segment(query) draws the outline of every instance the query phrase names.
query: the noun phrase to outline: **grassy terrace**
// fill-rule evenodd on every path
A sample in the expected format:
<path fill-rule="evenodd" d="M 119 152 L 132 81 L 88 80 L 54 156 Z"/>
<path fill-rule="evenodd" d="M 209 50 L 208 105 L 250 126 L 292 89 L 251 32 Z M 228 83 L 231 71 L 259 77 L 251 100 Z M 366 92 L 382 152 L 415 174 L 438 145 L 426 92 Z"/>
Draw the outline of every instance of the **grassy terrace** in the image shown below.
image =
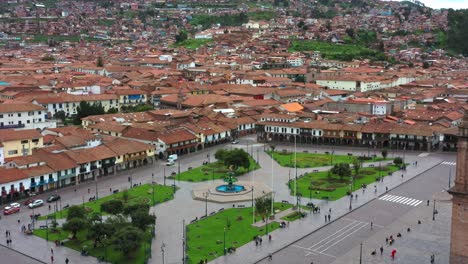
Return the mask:
<path fill-rule="evenodd" d="M 191 224 L 187 225 L 187 254 L 189 258 L 189 263 L 198 263 L 202 260 L 208 259 L 210 261 L 222 255 L 223 255 L 224 228 L 226 228 L 226 248 L 234 247 L 237 248 L 253 240 L 253 237 L 257 235 L 264 235 L 266 232 L 266 226 L 259 228 L 252 226 L 252 207 L 247 208 L 231 208 Z M 287 204 L 275 203 L 275 211 L 278 210 L 282 211 L 292 207 L 292 204 Z M 275 222 L 269 223 L 268 228 L 269 232 L 278 228 L 280 223 Z M 256 221 L 260 221 L 261 217 L 256 215 Z"/>
<path fill-rule="evenodd" d="M 127 204 L 146 203 L 152 205 L 164 202 L 170 200 L 174 199 L 174 189 L 172 186 L 154 185 L 155 194 L 154 195 L 155 203 L 153 204 L 152 188 L 151 184 L 146 184 L 129 189 L 128 190 L 128 200 Z M 84 203 L 85 207 L 89 213 L 94 212 L 100 212 L 100 208 L 102 203 L 113 199 L 119 199 L 124 200 L 123 196 L 124 192 L 123 190 L 119 190 L 121 192 L 107 196 L 94 201 Z M 56 213 L 56 218 L 66 218 L 68 214 L 68 209 L 64 209 Z M 38 219 L 45 220 L 48 216 L 42 216 Z M 51 218 L 54 218 L 54 213 L 47 215 Z M 104 211 L 102 214 L 105 215 Z"/>
<path fill-rule="evenodd" d="M 301 40 L 293 40 L 288 52 L 316 51 L 320 51 L 321 55 L 325 58 L 335 60 L 339 60 L 350 61 L 357 58 L 375 58 L 380 53 L 360 45 L 342 44 L 336 44 L 324 42 L 317 41 Z"/>
<path fill-rule="evenodd" d="M 352 164 L 357 158 L 356 156 L 340 155 L 323 154 L 313 153 L 307 153 L 299 152 L 296 154 L 297 158 L 297 168 L 312 168 L 317 167 L 330 166 L 330 164 L 347 163 Z M 274 160 L 279 164 L 284 167 L 294 167 L 295 156 L 294 153 L 288 152 L 284 153 L 275 151 L 273 155 Z M 369 162 L 381 161 L 385 160 L 381 157 L 377 157 L 363 162 Z M 272 151 L 266 151 L 271 157 Z M 391 160 L 387 158 L 386 160 Z"/>
<path fill-rule="evenodd" d="M 185 47 L 185 48 L 193 50 L 212 42 L 214 41 L 211 39 L 187 39 L 179 43 L 174 44 L 173 47 Z"/>
<path fill-rule="evenodd" d="M 56 232 L 52 232 L 50 228 L 48 231 L 48 237 L 49 241 L 56 241 L 54 240 L 65 241 L 64 245 L 79 252 L 84 248 L 89 252 L 89 255 L 99 258 L 106 259 L 107 254 L 107 262 L 116 264 L 133 263 L 145 263 L 149 256 L 145 250 L 151 248 L 151 231 L 147 231 L 145 234 L 145 238 L 141 246 L 128 257 L 122 254 L 123 253 L 113 246 L 104 247 L 100 245 L 94 249 L 93 245 L 93 241 L 87 239 L 88 230 L 83 230 L 77 233 L 77 238 L 73 240 L 69 240 L 70 233 L 59 228 L 58 228 Z M 47 236 L 47 232 L 46 229 L 35 229 L 33 234 L 46 240 Z"/>
<path fill-rule="evenodd" d="M 228 169 L 222 162 L 219 161 L 191 169 L 187 171 L 181 172 L 180 175 L 174 175 L 167 177 L 170 179 L 176 178 L 177 180 L 193 182 L 198 182 L 211 180 L 216 179 L 221 179 L 227 176 Z M 260 168 L 256 161 L 249 156 L 250 164 L 250 168 L 248 169 L 240 168 L 235 172 L 235 176 L 239 176 L 249 172 Z M 175 172 L 177 170 L 177 164 L 173 166 Z"/>
<path fill-rule="evenodd" d="M 327 171 L 323 172 L 308 173 L 301 177 L 297 181 L 297 193 L 302 195 L 304 197 L 311 197 L 317 199 L 323 199 L 336 200 L 346 195 L 350 189 L 351 181 L 351 177 L 343 177 L 342 179 L 336 175 L 335 175 L 330 172 Z M 377 167 L 369 168 L 371 167 L 361 168 L 357 176 L 356 175 L 354 169 L 352 172 L 354 179 L 354 184 L 351 186 L 353 191 L 361 188 L 362 184 L 370 185 L 377 180 L 379 176 L 388 176 L 389 174 L 399 170 L 399 167 L 394 165 L 390 165 L 388 166 Z M 291 180 L 288 185 L 291 191 L 291 194 L 294 195 L 295 181 Z"/>

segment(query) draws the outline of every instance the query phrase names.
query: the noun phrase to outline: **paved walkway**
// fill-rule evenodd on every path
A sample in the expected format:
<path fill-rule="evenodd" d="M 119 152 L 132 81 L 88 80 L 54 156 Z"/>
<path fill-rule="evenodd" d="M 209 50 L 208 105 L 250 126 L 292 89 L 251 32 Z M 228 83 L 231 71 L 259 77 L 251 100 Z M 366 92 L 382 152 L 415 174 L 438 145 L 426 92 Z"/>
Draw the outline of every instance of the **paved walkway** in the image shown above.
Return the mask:
<path fill-rule="evenodd" d="M 59 206 L 79 204 L 96 194 L 96 188 L 99 197 L 111 194 L 109 189 L 121 189 L 128 188 L 131 183 L 150 183 L 154 173 L 154 180 L 159 183 L 169 185 L 175 183 L 180 189 L 176 192 L 175 199 L 158 205 L 152 208 L 157 215 L 156 237 L 152 245 L 152 258 L 149 263 L 162 263 L 162 254 L 161 247 L 164 243 L 165 263 L 182 263 L 182 244 L 183 222 L 187 223 L 196 217 L 202 217 L 205 213 L 205 202 L 192 199 L 191 190 L 204 183 L 181 182 L 168 179 L 164 182 L 164 175 L 168 176 L 173 172 L 177 172 L 179 166 L 166 167 L 162 161 L 152 164 L 99 179 L 97 183 L 93 181 L 59 190 L 62 200 Z M 246 149 L 249 141 L 249 151 L 255 159 L 259 158 L 259 162 L 262 168 L 238 178 L 243 181 L 259 181 L 273 188 L 275 201 L 287 200 L 291 203 L 295 203 L 295 197 L 290 196 L 290 192 L 286 184 L 290 178 L 294 178 L 294 169 L 282 167 L 275 162 L 263 151 L 264 147 L 251 138 L 243 138 L 238 145 L 221 145 L 205 149 L 199 152 L 180 157 L 180 170 L 184 171 L 191 167 L 198 167 L 209 158 L 213 160 L 216 149 L 234 147 Z M 337 201 L 329 202 L 312 199 L 311 201 L 322 208 L 322 214 L 310 214 L 305 218 L 291 223 L 289 230 L 281 229 L 273 232 L 273 241 L 261 247 L 256 247 L 249 244 L 238 249 L 236 254 L 218 258 L 214 263 L 250 263 L 265 256 L 270 252 L 280 248 L 303 235 L 324 225 L 323 213 L 328 207 L 332 208 L 332 219 L 344 214 L 349 211 L 349 201 L 347 197 Z M 29 255 L 33 255 L 42 261 L 50 263 L 50 247 L 54 248 L 55 263 L 63 263 L 66 257 L 70 258 L 70 263 L 98 263 L 95 258 L 81 256 L 79 252 L 63 247 L 58 247 L 34 236 L 25 236 L 20 232 L 21 224 L 26 224 L 30 221 L 29 216 L 32 212 L 24 206 L 19 214 L 1 217 L 0 235 L 6 229 L 11 231 L 14 249 Z M 427 168 L 444 161 L 436 155 L 430 153 L 418 167 L 409 167 L 403 178 L 395 176 L 386 177 L 383 183 L 377 183 L 379 195 L 387 186 L 391 188 L 407 180 Z M 359 193 L 359 198 L 353 202 L 353 207 L 359 206 L 377 196 L 371 191 L 364 194 Z M 367 154 L 363 149 L 344 148 L 334 147 L 336 154 L 356 153 L 356 155 Z M 322 152 L 329 151 L 331 148 L 309 146 L 296 148 L 298 152 L 305 150 Z M 208 212 L 230 207 L 229 204 L 208 203 Z M 406 161 L 421 160 L 416 152 L 406 152 Z M 34 210 L 43 215 L 50 213 L 46 206 Z M 314 169 L 297 169 L 299 175 Z M 292 146 L 277 146 L 279 151 L 285 148 L 292 150 Z M 46 198 L 50 193 L 39 195 L 40 200 Z M 302 197 L 303 204 L 311 200 Z M 239 203 L 250 207 L 250 202 Z M 215 180 L 214 183 L 222 184 L 222 180 Z M 399 155 L 390 152 L 389 157 Z M 22 221 L 20 225 L 16 224 L 18 219 Z M 132 182 L 128 182 L 128 177 L 132 177 Z M 0 244 L 6 244 L 5 241 L 0 240 Z M 329 168 L 323 167 L 318 170 L 325 170 Z"/>

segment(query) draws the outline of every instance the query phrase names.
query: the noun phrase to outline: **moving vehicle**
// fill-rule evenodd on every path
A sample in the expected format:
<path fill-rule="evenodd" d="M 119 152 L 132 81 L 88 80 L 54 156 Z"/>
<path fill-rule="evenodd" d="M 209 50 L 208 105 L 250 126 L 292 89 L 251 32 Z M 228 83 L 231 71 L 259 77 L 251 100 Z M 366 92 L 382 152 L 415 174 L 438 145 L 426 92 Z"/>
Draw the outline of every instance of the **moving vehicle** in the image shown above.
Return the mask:
<path fill-rule="evenodd" d="M 167 160 L 169 161 L 164 164 L 167 166 L 171 166 L 175 164 L 175 162 L 171 160 Z"/>
<path fill-rule="evenodd" d="M 19 212 L 20 210 L 19 204 L 16 204 L 19 206 L 11 206 L 14 204 L 10 204 L 12 205 L 5 207 L 3 213 L 4 215 L 8 215 Z"/>
<path fill-rule="evenodd" d="M 24 202 L 24 206 L 25 204 L 26 206 L 33 202 L 35 199 L 28 199 Z"/>
<path fill-rule="evenodd" d="M 170 154 L 167 161 L 170 162 L 170 161 L 174 162 L 178 160 L 178 155 L 176 154 L 172 154 L 171 156 Z"/>
<path fill-rule="evenodd" d="M 48 197 L 47 202 L 50 203 L 55 201 L 60 200 L 61 196 L 60 198 L 60 195 L 54 194 L 55 195 L 50 195 L 52 196 Z"/>
<path fill-rule="evenodd" d="M 36 199 L 38 200 L 35 200 L 27 206 L 32 209 L 33 208 L 35 208 L 43 205 L 44 203 L 44 201 L 40 199 Z"/>
<path fill-rule="evenodd" d="M 230 143 L 232 144 L 236 144 L 240 143 L 236 140 L 235 140 Z"/>

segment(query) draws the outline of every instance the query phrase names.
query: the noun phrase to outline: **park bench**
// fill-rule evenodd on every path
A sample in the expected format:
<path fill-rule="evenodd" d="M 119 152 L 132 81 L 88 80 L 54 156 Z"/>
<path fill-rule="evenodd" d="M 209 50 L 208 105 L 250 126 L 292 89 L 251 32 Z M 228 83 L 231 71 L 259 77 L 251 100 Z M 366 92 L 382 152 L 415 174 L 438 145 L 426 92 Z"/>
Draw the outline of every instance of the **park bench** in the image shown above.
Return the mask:
<path fill-rule="evenodd" d="M 190 221 L 192 222 L 189 223 L 193 223 L 197 221 L 199 219 L 197 218 L 196 218 Z"/>
<path fill-rule="evenodd" d="M 205 214 L 204 216 L 202 216 L 201 215 L 200 220 L 206 218 Z"/>
<path fill-rule="evenodd" d="M 329 154 L 331 153 L 327 151 L 326 153 L 325 151 L 325 154 Z"/>
<path fill-rule="evenodd" d="M 224 211 L 224 208 L 222 208 L 217 211 L 219 212 Z"/>
<path fill-rule="evenodd" d="M 115 190 L 113 190 L 113 194 L 115 194 L 119 192 L 119 190 L 117 189 Z"/>
<path fill-rule="evenodd" d="M 318 172 L 320 170 L 314 169 L 313 172 Z"/>
<path fill-rule="evenodd" d="M 348 156 L 353 156 L 353 154 L 351 153 L 347 153 Z"/>
<path fill-rule="evenodd" d="M 209 214 L 211 216 L 217 213 L 214 211 Z"/>
<path fill-rule="evenodd" d="M 244 205 L 239 205 L 236 207 L 240 208 L 244 208 L 246 206 Z"/>
<path fill-rule="evenodd" d="M 282 203 L 287 204 L 289 204 L 289 201 L 285 200 L 282 200 Z"/>
<path fill-rule="evenodd" d="M 47 229 L 48 228 L 47 225 L 40 225 L 40 229 Z"/>

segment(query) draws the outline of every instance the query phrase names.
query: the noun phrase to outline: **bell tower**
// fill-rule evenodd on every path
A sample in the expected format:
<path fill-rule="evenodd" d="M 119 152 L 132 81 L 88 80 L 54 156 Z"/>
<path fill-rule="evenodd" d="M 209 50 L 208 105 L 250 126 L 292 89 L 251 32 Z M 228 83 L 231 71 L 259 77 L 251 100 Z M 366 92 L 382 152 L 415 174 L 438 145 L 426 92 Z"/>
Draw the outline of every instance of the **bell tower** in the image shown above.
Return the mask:
<path fill-rule="evenodd" d="M 464 264 L 468 263 L 468 111 L 466 111 L 462 122 L 459 126 L 458 141 L 457 146 L 458 150 L 457 155 L 457 159 L 455 185 L 448 191 L 453 197 L 452 202 L 452 213 L 451 236 L 450 264 Z"/>

